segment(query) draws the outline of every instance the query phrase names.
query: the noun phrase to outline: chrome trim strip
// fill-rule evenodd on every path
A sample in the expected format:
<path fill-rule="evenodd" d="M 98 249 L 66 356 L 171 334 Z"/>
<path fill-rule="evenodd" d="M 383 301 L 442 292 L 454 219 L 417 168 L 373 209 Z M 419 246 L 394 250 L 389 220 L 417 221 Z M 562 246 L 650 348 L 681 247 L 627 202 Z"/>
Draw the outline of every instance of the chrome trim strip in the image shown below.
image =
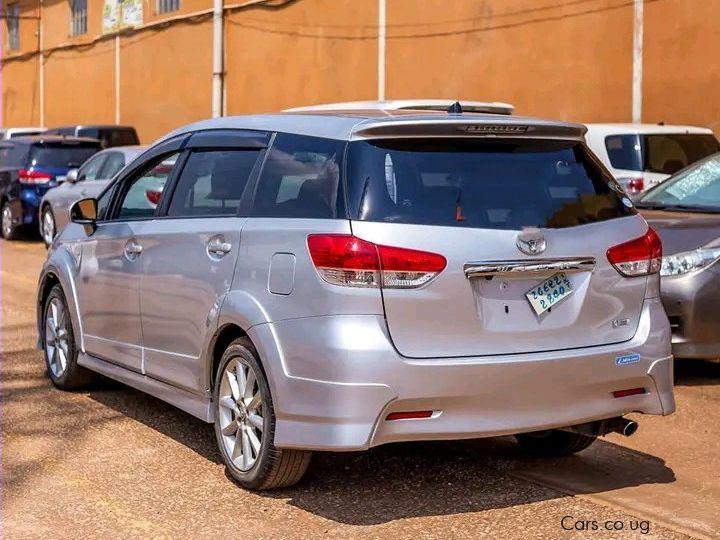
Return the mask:
<path fill-rule="evenodd" d="M 544 274 L 554 272 L 572 273 L 577 272 L 591 272 L 595 269 L 596 260 L 592 257 L 583 257 L 581 258 L 566 258 L 519 260 L 468 262 L 464 266 L 464 273 L 468 279 L 476 277 L 489 277 L 501 275 L 508 276 L 523 274 Z"/>

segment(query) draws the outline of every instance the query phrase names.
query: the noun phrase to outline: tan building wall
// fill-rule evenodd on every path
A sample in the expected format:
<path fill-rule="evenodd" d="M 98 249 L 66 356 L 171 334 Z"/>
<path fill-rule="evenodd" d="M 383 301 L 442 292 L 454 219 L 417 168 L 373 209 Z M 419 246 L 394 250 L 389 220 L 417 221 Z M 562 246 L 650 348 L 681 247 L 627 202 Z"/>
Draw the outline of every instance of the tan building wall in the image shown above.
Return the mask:
<path fill-rule="evenodd" d="M 515 104 L 519 113 L 581 121 L 630 121 L 632 105 L 633 5 L 625 0 L 387 0 L 386 89 L 387 98 L 437 97 L 508 101 Z M 156 0 L 143 1 L 145 28 L 121 33 L 119 103 L 115 83 L 116 37 L 101 34 L 103 0 L 88 0 L 88 32 L 71 38 L 69 0 L 45 0 L 43 9 L 45 58 L 45 124 L 114 122 L 118 111 L 120 122 L 135 125 L 145 143 L 180 125 L 212 115 L 212 0 L 180 0 L 181 10 L 167 14 L 156 13 Z M 225 110 L 227 114 L 270 111 L 315 103 L 376 98 L 378 81 L 378 0 L 295 0 L 277 8 L 277 0 L 270 5 L 225 11 Z M 720 83 L 720 0 L 657 0 L 645 4 L 643 120 L 707 125 L 720 130 L 720 101 L 713 98 Z M 40 122 L 37 20 L 21 20 L 21 50 L 8 51 L 5 27 L 2 43 L 2 106 L 4 126 L 34 124 Z M 23 14 L 38 15 L 38 0 L 21 0 Z"/>

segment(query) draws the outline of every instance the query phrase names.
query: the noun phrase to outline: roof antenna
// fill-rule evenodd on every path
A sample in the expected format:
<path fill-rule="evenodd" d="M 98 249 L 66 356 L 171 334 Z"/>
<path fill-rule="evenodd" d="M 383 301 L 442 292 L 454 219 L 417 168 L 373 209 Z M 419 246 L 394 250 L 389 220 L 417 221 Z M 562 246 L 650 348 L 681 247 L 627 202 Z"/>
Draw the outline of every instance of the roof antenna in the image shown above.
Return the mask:
<path fill-rule="evenodd" d="M 463 112 L 462 107 L 459 101 L 455 101 L 448 109 L 448 114 L 462 114 Z"/>

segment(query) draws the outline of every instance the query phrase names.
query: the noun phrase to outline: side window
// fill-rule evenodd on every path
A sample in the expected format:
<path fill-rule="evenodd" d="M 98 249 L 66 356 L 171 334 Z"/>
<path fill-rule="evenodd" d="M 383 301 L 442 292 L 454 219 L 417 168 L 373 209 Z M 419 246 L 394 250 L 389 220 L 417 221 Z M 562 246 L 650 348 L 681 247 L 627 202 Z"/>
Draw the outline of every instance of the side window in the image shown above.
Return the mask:
<path fill-rule="evenodd" d="M 107 158 L 98 174 L 97 178 L 102 179 L 111 179 L 125 166 L 125 156 L 120 152 L 112 152 L 107 154 Z"/>
<path fill-rule="evenodd" d="M 221 151 L 200 151 L 191 153 L 178 180 L 168 211 L 168 215 L 177 217 L 190 216 L 235 215 L 247 182 L 260 154 L 260 150 L 225 150 Z"/>
<path fill-rule="evenodd" d="M 87 180 L 94 180 L 98 177 L 98 173 L 105 160 L 106 155 L 102 155 L 94 156 L 87 161 L 79 168 L 77 177 L 78 181 Z"/>
<path fill-rule="evenodd" d="M 340 186 L 340 164 L 345 143 L 341 141 L 296 135 L 278 134 L 268 156 L 256 192 L 251 215 L 259 217 L 318 218 L 337 218 L 342 212 L 337 209 L 342 205 L 342 198 L 339 194 Z"/>
<path fill-rule="evenodd" d="M 178 152 L 161 159 L 140 175 L 130 180 L 130 185 L 125 190 L 116 219 L 140 219 L 153 217 L 162 194 L 164 187 L 178 157 Z"/>

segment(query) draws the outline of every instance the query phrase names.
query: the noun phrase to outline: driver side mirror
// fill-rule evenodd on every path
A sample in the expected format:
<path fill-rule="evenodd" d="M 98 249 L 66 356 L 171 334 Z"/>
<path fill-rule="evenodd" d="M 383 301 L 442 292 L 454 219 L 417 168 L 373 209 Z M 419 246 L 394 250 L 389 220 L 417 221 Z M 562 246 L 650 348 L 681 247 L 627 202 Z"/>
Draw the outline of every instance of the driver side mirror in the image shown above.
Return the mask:
<path fill-rule="evenodd" d="M 70 183 L 74 183 L 78 181 L 79 180 L 78 175 L 78 170 L 77 168 L 73 168 L 68 171 L 66 175 L 66 181 Z"/>
<path fill-rule="evenodd" d="M 70 218 L 73 223 L 84 225 L 86 229 L 94 230 L 97 217 L 97 200 L 93 198 L 85 198 L 74 203 L 70 208 Z"/>

